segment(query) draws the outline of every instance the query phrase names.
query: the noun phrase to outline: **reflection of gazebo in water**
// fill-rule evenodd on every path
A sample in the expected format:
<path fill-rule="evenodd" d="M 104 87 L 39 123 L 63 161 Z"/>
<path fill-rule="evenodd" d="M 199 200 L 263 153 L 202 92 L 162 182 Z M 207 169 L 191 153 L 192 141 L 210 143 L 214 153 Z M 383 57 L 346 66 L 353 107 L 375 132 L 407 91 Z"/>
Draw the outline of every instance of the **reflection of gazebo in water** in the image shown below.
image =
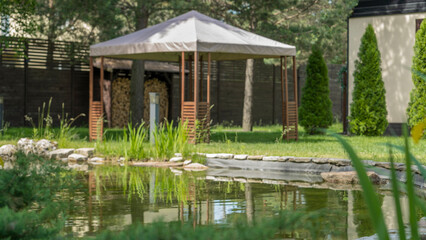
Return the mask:
<path fill-rule="evenodd" d="M 188 123 L 189 136 L 192 141 L 201 133 L 207 133 L 203 138 L 206 142 L 210 139 L 208 129 L 210 118 L 210 87 L 211 61 L 255 59 L 253 58 L 281 58 L 281 84 L 283 124 L 285 139 L 297 139 L 297 93 L 295 47 L 278 42 L 234 27 L 194 11 L 187 13 L 162 23 L 127 35 L 91 46 L 90 51 L 91 60 L 89 125 L 90 139 L 95 139 L 102 133 L 101 118 L 103 114 L 102 101 L 93 101 L 93 57 L 101 57 L 101 63 L 104 57 L 112 58 L 167 61 L 176 61 L 180 62 L 181 90 L 181 120 Z M 287 66 L 287 56 L 292 56 L 293 62 L 294 100 L 290 101 L 288 97 Z M 202 73 L 202 62 L 207 62 L 207 76 Z M 102 86 L 103 78 L 103 63 L 101 69 L 100 85 Z M 189 68 L 189 74 L 185 79 L 185 67 Z M 206 86 L 202 84 L 206 76 Z M 202 125 L 197 127 L 197 123 Z"/>

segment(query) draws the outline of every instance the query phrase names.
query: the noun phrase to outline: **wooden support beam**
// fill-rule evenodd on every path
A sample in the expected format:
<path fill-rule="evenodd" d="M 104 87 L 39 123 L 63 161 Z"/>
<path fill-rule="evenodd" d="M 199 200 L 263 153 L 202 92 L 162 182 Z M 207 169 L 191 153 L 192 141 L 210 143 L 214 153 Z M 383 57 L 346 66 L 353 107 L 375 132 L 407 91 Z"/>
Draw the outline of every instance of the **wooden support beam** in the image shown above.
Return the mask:
<path fill-rule="evenodd" d="M 189 53 L 188 57 L 189 77 L 188 85 L 189 93 L 189 97 L 188 101 L 193 101 L 193 95 L 194 91 L 193 84 L 193 59 L 191 55 Z"/>
<path fill-rule="evenodd" d="M 295 128 L 294 130 L 296 133 L 296 140 L 298 140 L 298 92 L 297 75 L 297 71 L 296 56 L 291 57 L 293 58 L 293 74 L 294 88 L 294 92 L 295 104 L 296 110 L 295 108 L 296 114 L 295 112 L 296 118 Z"/>
<path fill-rule="evenodd" d="M 199 68 L 200 68 L 199 87 L 200 91 L 198 92 L 200 93 L 199 96 L 199 101 L 202 102 L 203 102 L 203 98 L 204 96 L 203 91 L 204 93 L 203 82 L 204 77 L 203 74 L 203 56 L 200 56 L 199 64 L 200 64 Z"/>
<path fill-rule="evenodd" d="M 185 52 L 182 52 L 180 66 L 181 64 L 181 76 L 180 74 L 181 80 L 181 119 L 183 125 L 184 121 L 183 123 L 183 117 L 185 96 Z"/>
<path fill-rule="evenodd" d="M 280 72 L 281 90 L 281 99 L 282 119 L 283 129 L 284 131 L 284 127 L 286 124 L 286 115 L 284 111 L 287 111 L 284 108 L 285 104 L 284 95 L 284 81 L 283 64 L 283 58 L 281 55 L 280 60 Z"/>
<path fill-rule="evenodd" d="M 208 66 L 207 81 L 207 102 L 210 107 L 210 89 L 211 85 L 210 87 L 211 81 L 211 53 L 208 53 L 208 64 L 207 68 Z"/>
<path fill-rule="evenodd" d="M 198 72 L 198 64 L 199 56 L 197 51 L 195 51 L 194 54 L 194 98 L 195 112 L 194 110 L 195 115 L 195 119 L 198 119 L 199 95 Z"/>
<path fill-rule="evenodd" d="M 288 82 L 287 65 L 287 58 L 285 55 L 284 60 L 284 67 L 285 75 L 285 84 L 284 82 L 285 88 L 285 109 L 286 126 L 285 124 L 286 128 L 287 129 L 283 129 L 288 131 L 289 130 L 289 126 L 288 111 L 289 113 L 288 107 L 289 103 L 288 105 L 289 98 L 288 100 Z M 286 139 L 288 139 L 288 135 L 287 134 Z"/>
<path fill-rule="evenodd" d="M 92 132 L 92 123 L 91 125 L 92 117 L 92 111 L 93 93 L 93 82 L 94 74 L 93 61 L 93 57 L 90 57 L 90 64 L 89 83 L 89 139 L 91 142 L 92 138 L 91 134 Z"/>

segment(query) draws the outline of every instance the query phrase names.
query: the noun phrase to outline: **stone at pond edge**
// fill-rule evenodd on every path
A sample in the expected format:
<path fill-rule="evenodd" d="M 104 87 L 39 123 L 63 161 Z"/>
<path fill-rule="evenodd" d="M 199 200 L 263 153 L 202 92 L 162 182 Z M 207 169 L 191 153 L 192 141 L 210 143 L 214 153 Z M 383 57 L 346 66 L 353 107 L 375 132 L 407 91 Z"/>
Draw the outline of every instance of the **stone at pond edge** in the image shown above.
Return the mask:
<path fill-rule="evenodd" d="M 333 158 L 329 158 L 328 161 L 328 163 L 338 166 L 347 166 L 351 165 L 351 160 L 345 159 L 339 159 Z"/>
<path fill-rule="evenodd" d="M 68 156 L 68 160 L 71 161 L 87 161 L 88 157 L 87 159 L 87 156 L 80 154 L 72 153 L 74 154 L 71 154 Z"/>
<path fill-rule="evenodd" d="M 208 169 L 208 167 L 202 164 L 196 163 L 190 163 L 192 164 L 185 165 L 184 168 L 185 170 L 194 171 L 202 171 Z"/>
<path fill-rule="evenodd" d="M 104 160 L 104 158 L 98 157 L 92 157 L 94 158 L 90 158 L 89 161 L 92 162 L 103 162 Z"/>
<path fill-rule="evenodd" d="M 348 172 L 325 172 L 321 173 L 321 176 L 325 182 L 335 183 L 348 184 L 358 184 L 359 180 L 355 171 L 352 171 Z M 380 184 L 381 178 L 374 172 L 369 171 L 367 174 L 372 184 Z"/>
<path fill-rule="evenodd" d="M 49 157 L 52 159 L 60 160 L 62 158 L 66 158 L 74 152 L 74 149 L 56 149 L 58 150 L 54 150 L 50 152 L 49 153 Z"/>
<path fill-rule="evenodd" d="M 171 162 L 176 162 L 183 161 L 183 158 L 181 157 L 174 157 L 169 160 Z"/>
<path fill-rule="evenodd" d="M 248 155 L 247 160 L 262 160 L 263 159 L 263 155 L 251 155 L 253 156 L 249 156 Z"/>
<path fill-rule="evenodd" d="M 224 159 L 232 159 L 234 155 L 233 154 L 223 153 L 219 153 L 221 154 L 217 154 L 217 158 Z"/>
<path fill-rule="evenodd" d="M 185 160 L 183 164 L 186 165 L 190 164 L 192 161 L 190 160 Z"/>
<path fill-rule="evenodd" d="M 57 149 L 57 142 L 53 141 L 50 141 L 46 139 L 40 139 L 35 145 L 34 153 L 38 155 L 47 157 L 49 154 L 49 152 Z"/>
<path fill-rule="evenodd" d="M 219 154 L 206 154 L 206 157 L 209 158 L 217 158 L 217 155 Z"/>
<path fill-rule="evenodd" d="M 17 148 L 15 145 L 7 144 L 9 145 L 4 145 L 0 147 L 0 156 L 4 162 L 13 161 L 16 159 L 15 154 L 17 152 Z"/>
<path fill-rule="evenodd" d="M 80 149 L 76 149 L 74 153 L 80 154 L 90 158 L 91 157 L 93 156 L 95 149 L 93 148 L 78 148 Z"/>
<path fill-rule="evenodd" d="M 174 156 L 177 157 L 182 157 L 182 154 L 180 153 L 175 153 Z"/>
<path fill-rule="evenodd" d="M 277 161 L 281 158 L 278 156 L 266 156 L 261 159 L 264 161 Z"/>
<path fill-rule="evenodd" d="M 26 138 L 22 138 L 17 142 L 17 146 L 18 150 L 22 151 L 23 152 L 27 155 L 30 154 L 34 154 L 35 152 L 35 144 L 33 140 L 31 139 Z"/>
<path fill-rule="evenodd" d="M 239 160 L 246 160 L 248 156 L 249 155 L 234 155 L 234 159 Z"/>
<path fill-rule="evenodd" d="M 312 160 L 312 158 L 308 157 L 296 157 L 293 159 L 288 160 L 291 162 L 300 163 L 310 163 Z"/>

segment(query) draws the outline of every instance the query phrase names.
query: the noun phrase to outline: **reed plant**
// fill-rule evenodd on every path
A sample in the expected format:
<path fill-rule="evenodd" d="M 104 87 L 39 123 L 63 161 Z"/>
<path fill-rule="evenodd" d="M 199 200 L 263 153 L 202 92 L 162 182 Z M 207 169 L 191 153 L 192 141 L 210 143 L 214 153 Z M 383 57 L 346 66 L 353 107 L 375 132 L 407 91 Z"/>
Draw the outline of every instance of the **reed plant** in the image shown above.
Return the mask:
<path fill-rule="evenodd" d="M 416 165 L 424 179 L 426 179 L 426 171 L 421 164 L 410 152 L 410 146 L 409 146 L 407 125 L 404 125 L 403 129 L 404 139 L 404 146 L 399 146 L 391 144 L 387 144 L 389 151 L 389 159 L 391 166 L 391 176 L 392 192 L 395 204 L 395 209 L 397 218 L 399 239 L 420 239 L 417 224 L 417 218 L 416 211 L 420 210 L 426 215 L 426 202 L 415 194 L 413 179 L 412 164 Z M 363 192 L 364 199 L 378 238 L 381 240 L 386 240 L 390 239 L 378 197 L 367 175 L 367 171 L 362 162 L 353 148 L 348 142 L 339 135 L 334 134 L 334 137 L 336 137 L 348 154 L 357 173 Z M 406 184 L 398 181 L 394 165 L 393 149 L 403 152 L 405 157 L 406 175 Z M 399 197 L 400 191 L 403 191 L 407 194 L 409 206 L 409 221 L 410 237 L 406 232 L 406 227 L 403 221 L 401 209 L 401 204 L 399 201 Z"/>
<path fill-rule="evenodd" d="M 63 102 L 62 104 L 62 114 L 58 116 L 58 117 L 60 124 L 59 130 L 56 137 L 59 147 L 66 147 L 69 142 L 70 141 L 77 138 L 78 137 L 75 131 L 75 127 L 71 125 L 75 122 L 78 118 L 86 116 L 84 115 L 86 114 L 82 113 L 73 118 L 69 118 L 69 114 L 65 112 L 65 106 Z"/>
<path fill-rule="evenodd" d="M 155 143 L 152 149 L 151 154 L 152 157 L 158 160 L 165 160 L 170 158 L 174 156 L 174 153 L 180 152 L 184 156 L 188 156 L 189 152 L 188 140 L 187 129 L 187 123 L 179 123 L 177 127 L 173 127 L 173 121 L 169 122 L 166 121 L 158 127 L 156 127 L 154 133 Z"/>
<path fill-rule="evenodd" d="M 31 136 L 35 139 L 42 139 L 40 138 L 52 139 L 54 136 L 52 129 L 53 120 L 50 114 L 50 111 L 52 100 L 50 97 L 47 107 L 45 102 L 43 102 L 42 108 L 38 107 L 38 116 L 37 114 L 38 120 L 37 125 L 36 125 L 33 120 L 31 116 L 25 115 L 25 120 L 29 122 L 32 125 L 33 129 L 33 136 Z"/>
<path fill-rule="evenodd" d="M 143 122 L 136 127 L 133 126 L 132 123 L 128 123 L 127 129 L 124 129 L 123 134 L 123 138 L 124 146 L 126 143 L 130 145 L 130 149 L 129 150 L 125 152 L 125 156 L 131 159 L 138 160 L 145 159 L 147 156 L 147 151 L 145 151 L 144 146 L 144 142 L 146 141 L 147 133 L 144 122 Z"/>

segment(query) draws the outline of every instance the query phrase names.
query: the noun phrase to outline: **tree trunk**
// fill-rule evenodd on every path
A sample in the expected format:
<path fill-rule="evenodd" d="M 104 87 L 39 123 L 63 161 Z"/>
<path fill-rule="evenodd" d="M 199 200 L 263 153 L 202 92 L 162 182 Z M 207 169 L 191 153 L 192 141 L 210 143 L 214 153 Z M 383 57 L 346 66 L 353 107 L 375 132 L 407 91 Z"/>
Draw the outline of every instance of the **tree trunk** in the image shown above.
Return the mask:
<path fill-rule="evenodd" d="M 144 65 L 144 60 L 134 60 L 132 66 L 132 71 L 130 88 L 130 105 L 131 119 L 133 126 L 137 125 L 142 122 L 142 120 L 148 121 L 148 119 L 143 119 L 144 109 L 144 76 L 145 72 Z M 136 12 L 136 26 L 137 30 L 143 29 L 147 27 L 149 15 L 144 7 L 142 2 L 138 2 L 138 8 Z"/>
<path fill-rule="evenodd" d="M 243 119 L 242 127 L 244 132 L 252 131 L 253 125 L 252 117 L 253 95 L 253 76 L 254 60 L 252 59 L 247 59 L 246 64 L 245 86 L 244 98 Z"/>
<path fill-rule="evenodd" d="M 130 88 L 130 101 L 131 119 L 133 126 L 137 125 L 141 123 L 143 119 L 144 107 L 144 75 L 145 71 L 144 66 L 144 61 L 140 60 L 134 60 L 132 66 L 132 72 Z"/>

